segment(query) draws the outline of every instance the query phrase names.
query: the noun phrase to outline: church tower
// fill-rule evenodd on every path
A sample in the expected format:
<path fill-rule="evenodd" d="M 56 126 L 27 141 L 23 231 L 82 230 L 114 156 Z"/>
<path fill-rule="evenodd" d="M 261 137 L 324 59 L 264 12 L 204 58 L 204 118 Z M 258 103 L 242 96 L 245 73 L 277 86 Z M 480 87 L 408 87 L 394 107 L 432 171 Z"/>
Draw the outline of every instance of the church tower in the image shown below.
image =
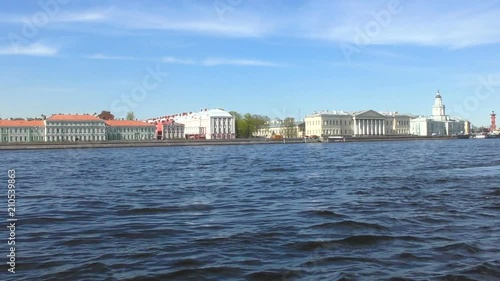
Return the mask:
<path fill-rule="evenodd" d="M 432 115 L 435 120 L 445 121 L 446 117 L 445 110 L 445 106 L 443 103 L 442 98 L 440 94 L 439 90 L 438 90 L 436 95 L 434 104 L 432 110 Z"/>

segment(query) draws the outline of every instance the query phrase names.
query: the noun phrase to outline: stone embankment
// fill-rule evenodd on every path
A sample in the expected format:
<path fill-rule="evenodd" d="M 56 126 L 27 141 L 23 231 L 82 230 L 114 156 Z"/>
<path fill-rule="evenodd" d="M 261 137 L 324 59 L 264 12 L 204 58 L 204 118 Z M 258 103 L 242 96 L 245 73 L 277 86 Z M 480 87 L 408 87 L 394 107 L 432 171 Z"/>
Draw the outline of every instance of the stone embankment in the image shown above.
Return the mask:
<path fill-rule="evenodd" d="M 0 144 L 0 150 L 16 150 L 39 149 L 75 149 L 98 148 L 112 148 L 135 147 L 161 147 L 184 146 L 224 145 L 246 145 L 269 144 L 283 144 L 312 143 L 322 143 L 329 142 L 326 140 L 321 141 L 319 140 L 309 139 L 305 140 L 300 138 L 280 140 L 268 140 L 255 138 L 257 139 L 244 139 L 222 140 L 181 140 L 159 141 L 129 141 L 125 142 L 117 141 L 82 143 L 84 142 L 41 143 L 20 143 L 12 144 L 10 143 Z M 347 137 L 342 141 L 349 142 L 360 142 L 383 141 L 404 141 L 427 140 L 444 140 L 453 139 L 450 137 L 425 137 L 391 136 L 378 136 L 376 137 Z"/>

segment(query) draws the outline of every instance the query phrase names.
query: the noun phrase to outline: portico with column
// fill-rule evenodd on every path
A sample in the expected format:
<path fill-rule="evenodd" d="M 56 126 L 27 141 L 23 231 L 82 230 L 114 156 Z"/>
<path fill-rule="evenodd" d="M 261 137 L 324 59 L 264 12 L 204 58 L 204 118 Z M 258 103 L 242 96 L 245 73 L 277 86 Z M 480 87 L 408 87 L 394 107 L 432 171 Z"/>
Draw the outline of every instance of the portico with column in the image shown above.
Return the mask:
<path fill-rule="evenodd" d="M 386 132 L 385 116 L 377 112 L 372 110 L 360 112 L 353 114 L 353 121 L 355 135 L 360 136 L 364 136 L 385 135 Z"/>

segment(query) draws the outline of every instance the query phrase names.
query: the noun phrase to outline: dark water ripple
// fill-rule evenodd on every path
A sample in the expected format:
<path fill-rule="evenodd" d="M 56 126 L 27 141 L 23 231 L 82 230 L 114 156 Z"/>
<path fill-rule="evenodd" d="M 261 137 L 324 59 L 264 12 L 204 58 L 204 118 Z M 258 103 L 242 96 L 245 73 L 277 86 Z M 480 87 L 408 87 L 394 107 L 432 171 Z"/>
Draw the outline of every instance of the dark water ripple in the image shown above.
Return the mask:
<path fill-rule="evenodd" d="M 6 182 L 6 169 L 17 169 L 17 208 L 18 214 L 17 243 L 18 259 L 16 280 L 326 280 L 500 280 L 500 140 L 450 141 L 234 146 L 32 151 L 0 152 L 1 181 Z"/>

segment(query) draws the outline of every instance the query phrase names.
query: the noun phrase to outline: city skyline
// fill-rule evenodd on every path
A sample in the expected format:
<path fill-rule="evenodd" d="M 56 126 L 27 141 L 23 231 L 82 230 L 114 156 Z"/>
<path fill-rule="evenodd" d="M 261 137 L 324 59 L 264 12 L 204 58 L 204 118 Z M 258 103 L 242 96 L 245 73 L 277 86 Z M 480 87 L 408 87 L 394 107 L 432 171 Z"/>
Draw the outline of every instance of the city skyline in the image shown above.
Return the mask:
<path fill-rule="evenodd" d="M 500 22 L 500 6 L 498 1 L 486 1 L 479 4 L 465 1 L 445 1 L 438 3 L 419 3 L 415 1 L 375 1 L 367 3 L 359 1 L 292 1 L 275 1 L 271 3 L 247 0 L 233 1 L 144 1 L 140 4 L 132 1 L 47 1 L 5 2 L 0 5 L 0 62 L 4 67 L 0 71 L 0 118 L 31 117 L 56 113 L 91 113 L 109 110 L 122 119 L 131 110 L 141 119 L 204 108 L 221 108 L 276 117 L 291 116 L 298 118 L 322 110 L 359 111 L 363 110 L 390 111 L 420 115 L 430 115 L 429 109 L 437 89 L 441 92 L 449 115 L 468 119 L 476 126 L 487 125 L 491 111 L 499 111 L 500 91 L 499 53 L 500 31 L 495 28 Z"/>

